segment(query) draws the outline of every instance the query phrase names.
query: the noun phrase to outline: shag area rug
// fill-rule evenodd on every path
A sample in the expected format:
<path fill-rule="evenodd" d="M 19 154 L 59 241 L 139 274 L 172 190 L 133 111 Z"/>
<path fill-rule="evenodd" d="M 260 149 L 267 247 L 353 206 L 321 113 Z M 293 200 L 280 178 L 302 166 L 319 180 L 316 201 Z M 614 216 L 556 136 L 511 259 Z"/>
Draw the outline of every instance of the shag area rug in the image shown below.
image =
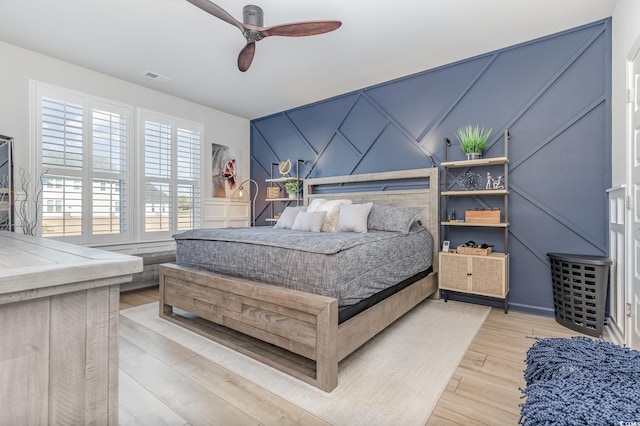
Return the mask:
<path fill-rule="evenodd" d="M 463 357 L 467 349 L 489 313 L 489 307 L 451 301 L 447 303 L 427 299 L 413 309 L 339 364 L 339 385 L 331 393 L 327 393 L 172 323 L 158 317 L 158 304 L 154 303 L 120 311 L 122 315 L 202 356 L 335 425 L 363 426 L 424 425 Z"/>
<path fill-rule="evenodd" d="M 570 338 L 557 338 L 539 339 L 527 352 L 525 376 L 526 388 L 521 390 L 526 401 L 521 406 L 521 416 L 519 424 L 528 426 L 539 425 L 623 425 L 640 424 L 640 352 L 599 340 L 593 340 L 582 336 Z"/>

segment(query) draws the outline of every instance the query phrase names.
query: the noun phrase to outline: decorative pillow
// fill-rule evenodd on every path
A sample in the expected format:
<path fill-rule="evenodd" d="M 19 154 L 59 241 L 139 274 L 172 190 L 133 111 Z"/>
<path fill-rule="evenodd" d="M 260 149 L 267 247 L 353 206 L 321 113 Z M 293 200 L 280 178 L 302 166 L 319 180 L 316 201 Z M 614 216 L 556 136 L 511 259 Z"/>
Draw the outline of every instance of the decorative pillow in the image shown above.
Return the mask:
<path fill-rule="evenodd" d="M 338 218 L 340 206 L 344 205 L 351 204 L 351 200 L 345 199 L 328 200 L 324 199 L 314 199 L 307 208 L 307 212 L 325 211 L 327 213 L 321 229 L 322 232 L 336 232 L 336 226 Z"/>
<path fill-rule="evenodd" d="M 364 204 L 353 204 L 340 206 L 338 219 L 336 227 L 338 232 L 354 232 L 365 233 L 367 232 L 368 218 L 370 211 L 372 207 L 372 203 L 366 203 Z"/>
<path fill-rule="evenodd" d="M 308 212 L 304 211 L 298 213 L 293 224 L 291 229 L 297 231 L 320 232 L 322 225 L 326 215 L 326 211 L 318 212 Z"/>
<path fill-rule="evenodd" d="M 411 226 L 416 220 L 422 211 L 420 208 L 408 207 L 402 207 L 379 204 L 373 204 L 368 217 L 368 229 L 373 230 L 399 232 L 407 234 Z"/>
<path fill-rule="evenodd" d="M 287 229 L 291 229 L 295 220 L 295 219 L 300 212 L 306 211 L 306 206 L 301 206 L 297 207 L 286 207 L 279 218 L 274 227 L 274 228 Z"/>
<path fill-rule="evenodd" d="M 317 211 L 321 211 L 320 208 L 327 200 L 323 198 L 316 198 L 318 199 L 313 199 L 309 205 L 308 204 L 306 212 L 307 211 L 312 212 Z"/>

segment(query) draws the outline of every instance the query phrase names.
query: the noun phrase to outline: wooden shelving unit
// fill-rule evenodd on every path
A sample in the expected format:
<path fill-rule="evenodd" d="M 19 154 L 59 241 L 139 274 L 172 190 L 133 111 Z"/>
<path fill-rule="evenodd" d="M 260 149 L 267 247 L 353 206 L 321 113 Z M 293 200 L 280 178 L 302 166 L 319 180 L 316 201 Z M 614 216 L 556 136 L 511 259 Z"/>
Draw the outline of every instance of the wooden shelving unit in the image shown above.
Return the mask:
<path fill-rule="evenodd" d="M 445 141 L 444 160 L 441 164 L 444 170 L 443 182 L 445 190 L 441 194 L 443 207 L 445 216 L 448 211 L 449 197 L 502 197 L 503 221 L 496 223 L 484 223 L 448 220 L 441 221 L 443 240 L 448 240 L 448 230 L 452 227 L 485 228 L 499 228 L 504 234 L 504 253 L 492 253 L 488 256 L 472 255 L 440 252 L 439 271 L 440 288 L 446 301 L 450 291 L 472 294 L 502 299 L 504 303 L 504 312 L 508 313 L 509 271 L 509 260 L 508 239 L 509 217 L 508 198 L 509 194 L 508 177 L 508 147 L 509 133 L 506 129 L 503 136 L 504 142 L 504 156 L 469 160 L 447 161 L 447 155 L 448 141 Z M 447 179 L 449 169 L 470 169 L 478 167 L 503 167 L 503 189 L 456 190 L 448 190 Z"/>
<path fill-rule="evenodd" d="M 289 204 L 293 202 L 297 207 L 303 202 L 303 198 L 299 195 L 305 180 L 299 177 L 300 164 L 303 160 L 298 159 L 296 166 L 296 176 L 285 176 L 277 178 L 274 178 L 273 167 L 278 165 L 278 163 L 272 163 L 271 172 L 271 178 L 265 179 L 265 183 L 269 186 L 278 186 L 281 192 L 282 190 L 281 186 L 293 180 L 299 182 L 299 188 L 298 197 L 292 198 L 288 197 L 266 198 L 265 201 L 269 203 L 270 217 L 264 220 L 275 223 L 278 219 L 274 217 L 275 215 L 275 209 L 274 202 L 281 202 Z"/>
<path fill-rule="evenodd" d="M 12 158 L 13 138 L 0 135 L 0 231 L 14 231 L 14 214 L 13 167 Z"/>

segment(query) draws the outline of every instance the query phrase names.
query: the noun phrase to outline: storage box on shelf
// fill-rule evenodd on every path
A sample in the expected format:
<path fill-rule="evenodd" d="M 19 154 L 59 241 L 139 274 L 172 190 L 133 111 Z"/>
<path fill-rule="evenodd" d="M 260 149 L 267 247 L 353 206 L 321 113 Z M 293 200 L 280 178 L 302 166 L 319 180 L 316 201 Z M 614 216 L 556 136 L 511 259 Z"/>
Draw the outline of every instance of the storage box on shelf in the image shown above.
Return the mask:
<path fill-rule="evenodd" d="M 502 199 L 501 209 L 465 210 L 464 221 L 446 220 L 441 221 L 443 240 L 448 240 L 448 232 L 451 227 L 469 227 L 470 232 L 473 228 L 486 227 L 500 229 L 504 235 L 504 253 L 492 252 L 491 247 L 483 249 L 479 247 L 458 247 L 454 252 L 440 252 L 439 265 L 439 284 L 446 301 L 448 297 L 448 292 L 458 292 L 502 299 L 504 304 L 504 312 L 508 313 L 509 267 L 508 240 L 509 214 L 508 203 L 508 144 L 509 134 L 506 129 L 503 134 L 504 156 L 471 160 L 447 161 L 448 140 L 445 144 L 444 160 L 441 164 L 444 171 L 443 185 L 445 190 L 441 194 L 444 211 L 448 212 L 449 197 L 476 197 L 480 199 Z M 480 167 L 503 168 L 503 179 L 496 189 L 489 182 L 484 189 L 468 190 L 449 190 L 447 183 L 447 176 L 451 169 L 471 169 Z"/>
<path fill-rule="evenodd" d="M 465 222 L 474 223 L 478 223 L 497 224 L 501 223 L 501 211 L 498 209 L 493 209 L 489 210 L 465 210 Z"/>
<path fill-rule="evenodd" d="M 267 195 L 266 195 L 268 200 L 273 200 L 278 199 L 280 198 L 280 194 L 281 188 L 278 186 L 268 186 L 266 191 Z"/>
<path fill-rule="evenodd" d="M 459 254 L 463 254 L 478 255 L 486 256 L 492 253 L 492 247 L 481 248 L 479 247 L 470 247 L 463 245 L 458 245 L 455 252 Z"/>

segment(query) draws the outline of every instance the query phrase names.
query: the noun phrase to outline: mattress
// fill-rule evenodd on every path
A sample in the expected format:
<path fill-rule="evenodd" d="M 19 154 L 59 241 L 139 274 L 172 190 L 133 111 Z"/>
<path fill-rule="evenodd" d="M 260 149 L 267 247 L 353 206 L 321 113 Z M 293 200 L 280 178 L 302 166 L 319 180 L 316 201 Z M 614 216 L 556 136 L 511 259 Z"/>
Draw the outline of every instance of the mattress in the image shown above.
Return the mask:
<path fill-rule="evenodd" d="M 429 269 L 432 262 L 433 238 L 423 226 L 415 222 L 408 234 L 393 232 L 371 231 L 366 233 L 338 232 L 334 233 L 294 231 L 269 227 L 211 229 L 197 229 L 174 235 L 177 247 L 175 260 L 178 265 L 192 267 L 320 295 L 336 298 L 340 309 L 344 309 Z"/>

